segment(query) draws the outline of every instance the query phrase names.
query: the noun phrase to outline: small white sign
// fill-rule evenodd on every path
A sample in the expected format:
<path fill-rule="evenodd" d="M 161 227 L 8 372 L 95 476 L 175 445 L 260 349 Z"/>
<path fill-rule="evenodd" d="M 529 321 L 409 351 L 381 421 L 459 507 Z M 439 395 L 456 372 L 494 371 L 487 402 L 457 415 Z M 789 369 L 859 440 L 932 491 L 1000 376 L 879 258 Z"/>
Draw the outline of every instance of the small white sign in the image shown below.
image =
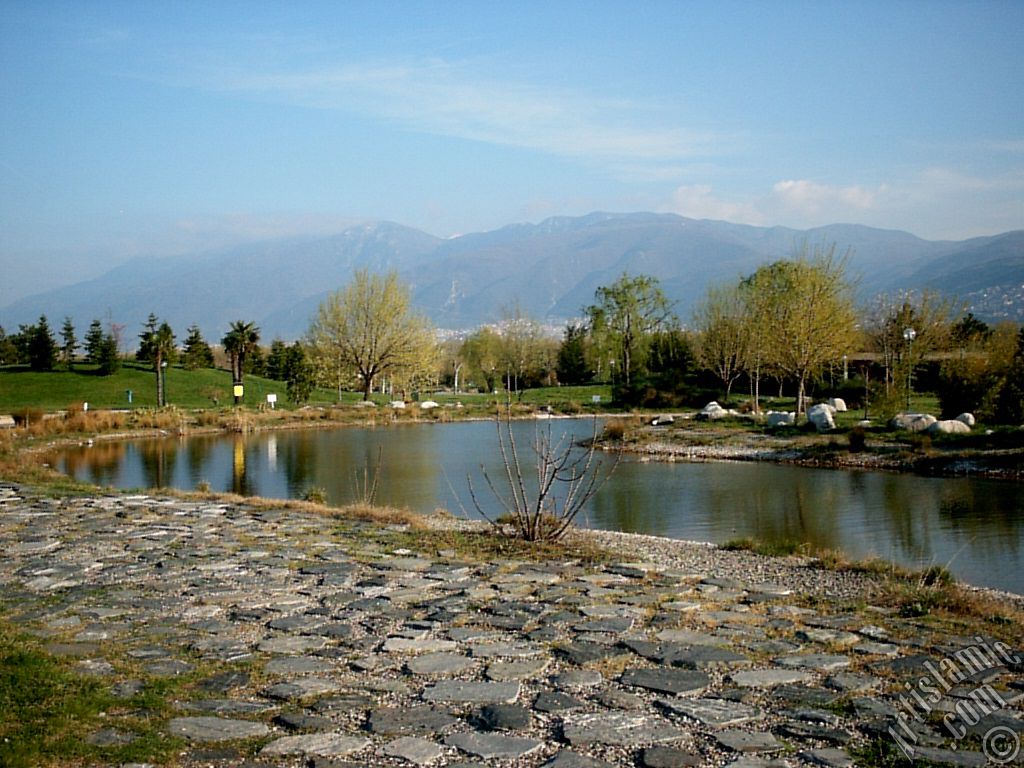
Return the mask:
<path fill-rule="evenodd" d="M 600 403 L 601 401 L 601 396 L 599 395 L 592 395 L 592 403 Z"/>
<path fill-rule="evenodd" d="M 277 401 L 277 395 L 274 393 L 270 393 L 266 395 L 266 400 L 273 410 Z"/>

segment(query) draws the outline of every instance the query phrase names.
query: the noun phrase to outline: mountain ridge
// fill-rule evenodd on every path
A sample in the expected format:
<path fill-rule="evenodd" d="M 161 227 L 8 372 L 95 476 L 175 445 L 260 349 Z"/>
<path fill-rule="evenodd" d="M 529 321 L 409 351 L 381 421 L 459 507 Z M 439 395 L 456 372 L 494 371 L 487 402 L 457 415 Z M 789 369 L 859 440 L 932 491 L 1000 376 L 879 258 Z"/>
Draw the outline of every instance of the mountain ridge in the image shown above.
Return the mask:
<path fill-rule="evenodd" d="M 600 285 L 608 285 L 624 272 L 656 276 L 684 322 L 709 284 L 739 279 L 762 264 L 792 255 L 801 242 L 835 244 L 839 255 L 851 250 L 848 273 L 859 285 L 860 298 L 903 288 L 933 288 L 946 292 L 990 297 L 1011 295 L 1024 285 L 1024 229 L 961 241 L 928 241 L 901 230 L 883 230 L 855 224 L 834 224 L 801 231 L 781 226 L 763 227 L 652 212 L 616 213 L 597 211 L 580 217 L 558 216 L 445 239 L 394 222 L 365 220 L 330 236 L 298 236 L 261 240 L 216 250 L 156 259 L 136 258 L 90 280 L 27 297 L 0 308 L 0 324 L 10 331 L 45 314 L 56 324 L 67 314 L 81 330 L 97 317 L 140 329 L 150 311 L 167 320 L 181 338 L 189 324 L 198 324 L 209 340 L 218 340 L 233 320 L 253 320 L 263 329 L 263 339 L 301 337 L 322 298 L 345 285 L 355 270 L 396 271 L 411 287 L 414 305 L 441 328 L 469 328 L 498 320 L 515 305 L 537 319 L 558 323 L 579 315 Z M 998 301 L 990 313 L 994 320 L 1000 311 Z"/>

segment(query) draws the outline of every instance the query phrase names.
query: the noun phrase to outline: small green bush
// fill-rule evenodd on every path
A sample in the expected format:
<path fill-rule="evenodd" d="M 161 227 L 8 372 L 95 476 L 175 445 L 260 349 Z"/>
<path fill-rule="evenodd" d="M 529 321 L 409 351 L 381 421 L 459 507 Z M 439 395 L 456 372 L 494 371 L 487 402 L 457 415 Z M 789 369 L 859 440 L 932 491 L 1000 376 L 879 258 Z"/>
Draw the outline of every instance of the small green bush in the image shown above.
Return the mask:
<path fill-rule="evenodd" d="M 327 492 L 325 488 L 318 486 L 313 486 L 308 488 L 303 495 L 303 499 L 308 502 L 322 505 L 327 503 Z"/>

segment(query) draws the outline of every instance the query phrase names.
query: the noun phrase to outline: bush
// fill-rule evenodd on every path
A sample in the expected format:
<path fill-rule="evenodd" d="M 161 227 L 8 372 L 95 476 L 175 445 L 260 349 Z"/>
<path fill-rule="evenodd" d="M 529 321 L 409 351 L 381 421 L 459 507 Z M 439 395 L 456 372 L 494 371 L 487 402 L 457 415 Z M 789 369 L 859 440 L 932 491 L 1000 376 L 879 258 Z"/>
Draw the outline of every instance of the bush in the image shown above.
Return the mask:
<path fill-rule="evenodd" d="M 307 489 L 303 495 L 303 500 L 313 503 L 323 505 L 327 504 L 327 491 L 322 487 L 314 486 Z"/>
<path fill-rule="evenodd" d="M 26 407 L 15 411 L 12 415 L 17 426 L 22 427 L 29 427 L 36 424 L 40 424 L 44 417 L 44 412 L 40 409 L 30 407 Z"/>

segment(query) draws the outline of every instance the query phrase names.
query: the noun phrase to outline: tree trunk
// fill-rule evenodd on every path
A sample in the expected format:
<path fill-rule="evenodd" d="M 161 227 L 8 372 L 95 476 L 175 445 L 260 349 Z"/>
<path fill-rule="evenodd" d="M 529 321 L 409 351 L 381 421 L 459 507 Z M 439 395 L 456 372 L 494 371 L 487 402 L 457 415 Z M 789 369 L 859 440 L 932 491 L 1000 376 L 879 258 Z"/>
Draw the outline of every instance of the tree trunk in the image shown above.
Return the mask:
<path fill-rule="evenodd" d="M 155 364 L 157 391 L 157 407 L 163 407 L 165 403 L 162 370 L 162 353 L 157 349 Z"/>

